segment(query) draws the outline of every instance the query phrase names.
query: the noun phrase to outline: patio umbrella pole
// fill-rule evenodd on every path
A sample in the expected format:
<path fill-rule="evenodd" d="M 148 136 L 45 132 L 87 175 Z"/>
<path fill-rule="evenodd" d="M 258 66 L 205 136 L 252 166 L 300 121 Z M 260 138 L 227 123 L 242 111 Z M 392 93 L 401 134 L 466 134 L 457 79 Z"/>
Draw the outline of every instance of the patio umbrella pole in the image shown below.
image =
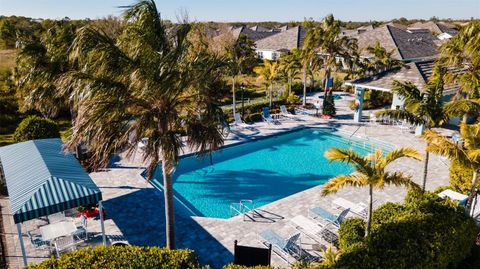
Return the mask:
<path fill-rule="evenodd" d="M 102 237 L 103 245 L 106 246 L 106 238 L 105 234 L 104 221 L 103 208 L 102 201 L 99 201 L 99 212 L 100 216 L 101 224 Z"/>
<path fill-rule="evenodd" d="M 21 228 L 21 224 L 20 223 L 16 223 L 17 227 L 18 235 L 20 243 L 22 253 L 24 266 L 26 266 L 28 265 L 27 260 L 25 248 L 24 244 L 23 239 Z"/>

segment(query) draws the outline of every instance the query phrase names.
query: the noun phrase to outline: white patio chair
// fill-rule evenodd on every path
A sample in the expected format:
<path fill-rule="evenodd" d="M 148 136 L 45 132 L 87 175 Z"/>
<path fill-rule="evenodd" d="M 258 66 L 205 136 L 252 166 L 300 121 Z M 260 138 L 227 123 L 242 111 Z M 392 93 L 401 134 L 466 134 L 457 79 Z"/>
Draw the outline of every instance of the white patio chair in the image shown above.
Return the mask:
<path fill-rule="evenodd" d="M 370 113 L 369 116 L 370 123 L 374 124 L 375 126 L 377 123 L 378 119 L 375 115 L 374 113 Z"/>
<path fill-rule="evenodd" d="M 66 252 L 68 251 L 72 251 L 76 249 L 76 243 L 74 239 L 73 235 L 69 235 L 71 236 L 62 237 L 55 240 L 55 248 L 57 256 L 58 257 L 60 257 L 60 253 Z"/>

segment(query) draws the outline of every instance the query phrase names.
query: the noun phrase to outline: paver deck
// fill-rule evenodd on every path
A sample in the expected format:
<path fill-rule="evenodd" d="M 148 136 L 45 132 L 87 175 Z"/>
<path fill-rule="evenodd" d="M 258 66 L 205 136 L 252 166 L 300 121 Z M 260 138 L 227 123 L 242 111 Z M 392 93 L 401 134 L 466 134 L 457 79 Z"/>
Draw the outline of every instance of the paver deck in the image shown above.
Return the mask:
<path fill-rule="evenodd" d="M 286 236 L 296 231 L 289 224 L 289 220 L 297 215 L 307 215 L 308 209 L 320 205 L 336 213 L 339 212 L 331 207 L 331 201 L 337 197 L 342 197 L 355 202 L 367 202 L 367 188 L 346 188 L 333 195 L 325 197 L 320 196 L 322 186 L 317 186 L 266 205 L 258 210 L 264 216 L 254 221 L 244 221 L 241 215 L 230 219 L 218 219 L 202 217 L 182 217 L 182 214 L 176 214 L 177 247 L 194 249 L 201 261 L 217 268 L 225 264 L 233 261 L 233 241 L 238 240 L 240 244 L 260 246 L 258 233 L 265 229 L 273 229 Z M 108 222 L 107 233 L 121 235 L 134 245 L 151 246 L 165 246 L 165 227 L 163 194 L 148 183 L 141 175 L 144 169 L 139 152 L 128 158 L 120 155 L 108 170 L 89 174 L 102 191 L 105 206 L 109 218 Z M 256 123 L 251 129 L 232 131 L 225 143 L 229 144 L 305 126 L 317 126 L 332 127 L 385 141 L 398 147 L 411 146 L 423 153 L 425 144 L 422 140 L 393 126 L 365 124 L 360 125 L 353 122 L 353 112 L 348 109 L 348 101 L 354 98 L 346 95 L 343 100 L 336 101 L 338 116 L 332 121 L 309 116 L 296 116 L 297 120 L 285 121 L 280 125 L 269 125 L 265 123 Z M 434 155 L 430 158 L 427 189 L 431 190 L 448 184 L 448 161 Z M 388 186 L 383 191 L 374 191 L 375 207 L 388 201 L 402 202 L 406 193 L 405 188 Z M 411 175 L 416 182 L 420 183 L 423 166 L 422 162 L 404 159 L 391 165 L 389 169 L 400 170 Z M 275 254 L 271 259 L 275 266 L 285 266 L 285 263 Z M 309 239 L 301 238 L 302 243 L 309 243 Z M 8 239 L 16 242 L 14 235 Z M 177 205 L 176 210 L 182 210 Z"/>

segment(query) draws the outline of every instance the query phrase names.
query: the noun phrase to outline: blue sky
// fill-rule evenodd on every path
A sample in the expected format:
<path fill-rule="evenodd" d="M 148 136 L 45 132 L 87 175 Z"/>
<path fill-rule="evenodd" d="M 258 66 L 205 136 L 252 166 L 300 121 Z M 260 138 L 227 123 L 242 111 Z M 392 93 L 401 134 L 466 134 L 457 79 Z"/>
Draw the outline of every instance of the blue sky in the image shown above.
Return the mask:
<path fill-rule="evenodd" d="M 319 19 L 330 13 L 343 20 L 363 21 L 374 20 L 387 20 L 400 17 L 413 18 L 428 18 L 435 16 L 442 18 L 480 18 L 480 0 L 238 0 L 234 1 L 224 0 L 171 0 L 167 1 L 156 1 L 163 18 L 175 20 L 181 9 L 187 10 L 190 19 L 202 21 L 283 21 L 302 20 L 306 17 L 311 17 L 315 19 Z M 119 15 L 121 10 L 116 7 L 131 4 L 134 0 L 27 0 L 0 0 L 0 15 L 18 15 L 39 18 L 62 18 L 66 16 L 73 18 L 97 18 L 109 15 Z"/>

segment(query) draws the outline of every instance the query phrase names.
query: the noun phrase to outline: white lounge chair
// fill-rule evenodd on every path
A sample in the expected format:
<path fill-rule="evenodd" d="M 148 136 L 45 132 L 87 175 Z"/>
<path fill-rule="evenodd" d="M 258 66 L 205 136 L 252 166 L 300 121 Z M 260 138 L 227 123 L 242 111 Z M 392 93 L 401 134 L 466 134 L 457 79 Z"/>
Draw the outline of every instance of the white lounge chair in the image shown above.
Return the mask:
<path fill-rule="evenodd" d="M 437 195 L 443 199 L 447 198 L 447 197 L 453 200 L 458 201 L 461 203 L 467 200 L 468 196 L 461 193 L 456 192 L 450 189 L 446 189 Z"/>
<path fill-rule="evenodd" d="M 315 221 L 302 215 L 298 215 L 290 220 L 293 227 L 306 235 L 318 243 L 323 247 L 325 247 L 324 242 L 333 243 L 338 240 L 338 227 L 329 224 L 325 225 Z"/>
<path fill-rule="evenodd" d="M 280 108 L 281 113 L 280 114 L 281 116 L 289 118 L 293 117 L 294 115 L 288 111 L 285 105 L 281 105 Z"/>
<path fill-rule="evenodd" d="M 234 116 L 234 123 L 231 125 L 240 127 L 245 128 L 249 127 L 249 125 L 244 122 L 243 121 L 241 118 L 240 113 L 235 113 Z"/>
<path fill-rule="evenodd" d="M 303 249 L 296 243 L 300 237 L 300 233 L 295 234 L 291 236 L 287 239 L 285 239 L 273 230 L 268 229 L 261 232 L 260 235 L 260 240 L 264 245 L 270 244 L 273 246 L 273 250 L 278 256 L 284 260 L 289 264 L 295 263 L 296 261 L 311 262 L 317 259 Z"/>
<path fill-rule="evenodd" d="M 319 218 L 329 223 L 331 223 L 336 226 L 340 226 L 340 225 L 344 220 L 350 209 L 346 209 L 342 211 L 339 215 L 335 215 L 324 209 L 320 207 L 314 207 L 316 208 L 311 208 L 309 211 L 311 217 L 315 219 Z"/>
<path fill-rule="evenodd" d="M 363 218 L 367 218 L 367 210 L 368 206 L 362 202 L 358 203 L 354 203 L 350 201 L 340 197 L 341 198 L 337 198 L 332 201 L 332 206 L 337 208 L 348 209 L 353 213 Z"/>
<path fill-rule="evenodd" d="M 304 115 L 313 116 L 316 114 L 314 113 L 313 113 L 305 109 L 301 108 L 295 108 L 295 114 L 300 115 Z"/>

